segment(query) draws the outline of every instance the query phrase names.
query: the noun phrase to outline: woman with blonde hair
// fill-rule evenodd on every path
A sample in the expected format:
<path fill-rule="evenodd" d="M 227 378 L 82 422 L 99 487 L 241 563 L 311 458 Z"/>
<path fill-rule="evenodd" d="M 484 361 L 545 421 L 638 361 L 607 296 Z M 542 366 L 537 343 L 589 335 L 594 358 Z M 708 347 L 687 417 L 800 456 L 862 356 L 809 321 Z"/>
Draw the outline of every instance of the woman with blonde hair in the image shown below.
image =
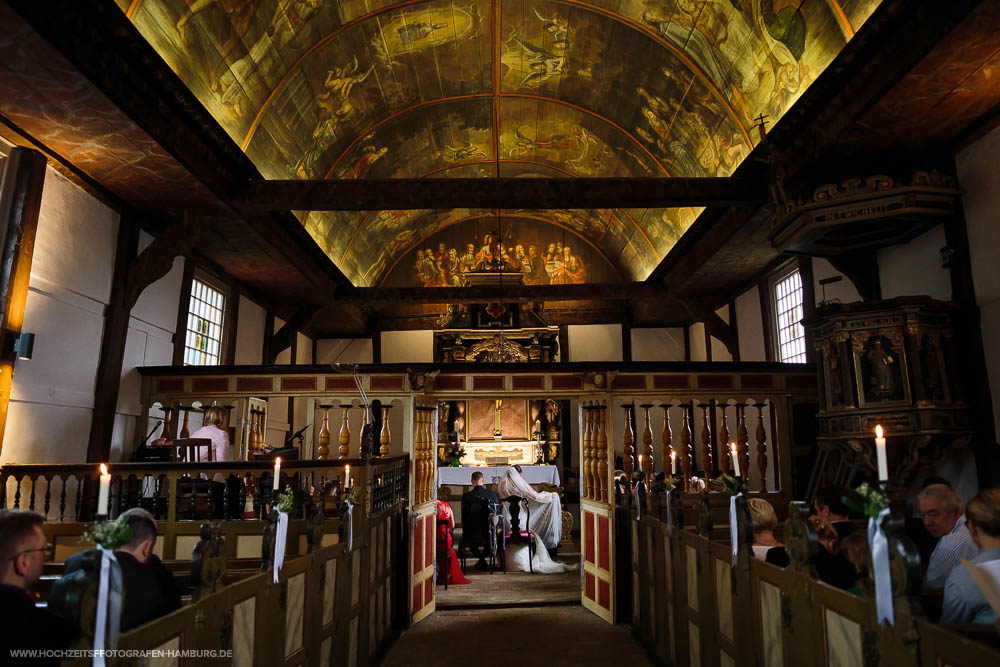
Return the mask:
<path fill-rule="evenodd" d="M 774 508 L 767 500 L 760 498 L 750 498 L 747 503 L 752 525 L 754 539 L 752 548 L 754 557 L 779 566 L 784 567 L 788 565 L 788 556 L 783 544 L 776 539 L 773 532 L 777 525 L 777 518 Z"/>
<path fill-rule="evenodd" d="M 202 438 L 211 440 L 212 461 L 216 462 L 232 460 L 228 433 L 222 427 L 226 420 L 226 415 L 222 407 L 213 405 L 204 410 L 202 420 L 202 426 L 191 434 L 191 438 Z M 215 518 L 224 518 L 224 494 L 226 486 L 225 478 L 219 473 L 215 473 L 212 482 L 212 494 Z M 233 478 L 230 484 L 230 505 L 236 513 L 234 498 L 238 498 L 239 492 L 239 482 Z M 200 451 L 199 456 L 201 461 L 209 461 L 208 451 Z"/>
<path fill-rule="evenodd" d="M 973 579 L 966 562 L 974 564 L 990 572 L 994 579 L 1000 579 L 1000 488 L 982 491 L 969 501 L 965 509 L 966 527 L 973 541 L 981 550 L 980 554 L 967 561 L 963 561 L 951 571 L 946 581 L 940 622 L 944 624 L 992 624 L 998 621 L 998 615 Z"/>

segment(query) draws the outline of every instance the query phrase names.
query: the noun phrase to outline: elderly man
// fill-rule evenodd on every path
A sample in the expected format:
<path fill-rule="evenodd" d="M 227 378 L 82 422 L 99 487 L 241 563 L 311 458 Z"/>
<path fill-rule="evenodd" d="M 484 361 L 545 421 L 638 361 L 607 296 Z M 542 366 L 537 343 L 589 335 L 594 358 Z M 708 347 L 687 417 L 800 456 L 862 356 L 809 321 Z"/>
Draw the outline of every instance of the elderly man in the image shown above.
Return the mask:
<path fill-rule="evenodd" d="M 73 629 L 62 619 L 35 605 L 35 601 L 28 590 L 37 583 L 42 573 L 45 554 L 51 549 L 42 530 L 44 517 L 39 514 L 23 510 L 0 510 L 0 648 L 0 665 L 13 658 L 6 652 L 12 649 L 66 649 L 74 637 Z M 36 656 L 30 660 L 26 658 L 24 664 L 59 664 L 59 659 L 54 657 L 44 660 Z"/>
<path fill-rule="evenodd" d="M 120 627 L 123 632 L 141 625 L 180 608 L 181 602 L 179 591 L 173 576 L 153 552 L 157 535 L 155 518 L 146 510 L 134 507 L 123 514 L 132 533 L 131 542 L 115 551 L 115 555 L 121 567 L 126 596 L 122 611 Z M 66 562 L 63 576 L 53 587 L 49 602 L 50 609 L 57 614 L 64 615 L 66 587 L 72 577 L 82 576 L 83 553 L 69 557 Z"/>
<path fill-rule="evenodd" d="M 960 559 L 971 559 L 979 554 L 979 550 L 966 527 L 966 521 L 961 500 L 953 489 L 943 484 L 932 484 L 918 494 L 918 510 L 928 532 L 939 540 L 930 557 L 924 584 L 925 590 L 943 588 L 950 572 L 959 564 Z"/>

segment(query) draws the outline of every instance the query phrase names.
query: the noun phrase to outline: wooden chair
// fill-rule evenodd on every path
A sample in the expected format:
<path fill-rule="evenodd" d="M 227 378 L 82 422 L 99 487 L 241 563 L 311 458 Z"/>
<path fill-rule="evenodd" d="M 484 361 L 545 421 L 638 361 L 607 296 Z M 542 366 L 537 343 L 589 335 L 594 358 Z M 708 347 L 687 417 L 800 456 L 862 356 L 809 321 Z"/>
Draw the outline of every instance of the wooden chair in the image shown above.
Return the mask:
<path fill-rule="evenodd" d="M 496 568 L 498 556 L 505 569 L 503 550 L 499 548 L 498 543 L 503 537 L 502 523 L 498 524 L 498 516 L 495 504 L 483 498 L 475 498 L 462 503 L 462 533 L 459 545 L 458 553 L 463 572 L 467 572 L 465 550 L 471 547 L 482 549 L 489 555 L 491 575 Z"/>
<path fill-rule="evenodd" d="M 214 462 L 214 450 L 211 439 L 205 438 L 179 438 L 172 441 L 172 445 L 175 453 L 174 461 L 185 462 L 201 462 L 201 447 L 207 448 L 207 456 L 204 460 L 210 462 Z"/>
<path fill-rule="evenodd" d="M 500 501 L 507 504 L 510 516 L 510 532 L 504 531 L 503 537 L 504 549 L 507 543 L 515 544 L 527 542 L 529 550 L 529 572 L 533 573 L 533 559 L 536 549 L 535 534 L 526 527 L 530 524 L 530 510 L 526 502 L 520 496 L 511 496 Z M 524 502 L 525 512 L 525 529 L 520 529 L 520 511 L 522 502 Z M 506 563 L 504 557 L 504 572 L 506 572 Z"/>
<path fill-rule="evenodd" d="M 211 513 L 211 480 L 188 476 L 184 476 L 177 480 L 177 518 L 185 517 L 192 520 L 199 518 L 207 518 Z M 205 438 L 177 438 L 171 442 L 175 455 L 175 461 L 186 462 L 214 462 L 214 450 L 211 439 Z M 202 447 L 207 451 L 206 457 L 202 459 Z"/>

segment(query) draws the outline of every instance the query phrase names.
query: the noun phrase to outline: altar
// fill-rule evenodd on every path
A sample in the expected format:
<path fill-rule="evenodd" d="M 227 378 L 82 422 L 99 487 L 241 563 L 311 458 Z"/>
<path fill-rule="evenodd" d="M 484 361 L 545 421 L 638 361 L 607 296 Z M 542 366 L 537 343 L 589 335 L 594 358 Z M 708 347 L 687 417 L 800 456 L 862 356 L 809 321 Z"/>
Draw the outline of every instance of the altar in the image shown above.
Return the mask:
<path fill-rule="evenodd" d="M 470 486 L 473 473 L 478 471 L 484 475 L 486 485 L 493 484 L 505 475 L 510 466 L 492 466 L 488 467 L 476 466 L 462 466 L 458 467 L 438 467 L 438 486 L 453 485 Z M 550 484 L 554 486 L 559 486 L 560 478 L 557 465 L 521 465 L 521 477 L 530 484 Z"/>

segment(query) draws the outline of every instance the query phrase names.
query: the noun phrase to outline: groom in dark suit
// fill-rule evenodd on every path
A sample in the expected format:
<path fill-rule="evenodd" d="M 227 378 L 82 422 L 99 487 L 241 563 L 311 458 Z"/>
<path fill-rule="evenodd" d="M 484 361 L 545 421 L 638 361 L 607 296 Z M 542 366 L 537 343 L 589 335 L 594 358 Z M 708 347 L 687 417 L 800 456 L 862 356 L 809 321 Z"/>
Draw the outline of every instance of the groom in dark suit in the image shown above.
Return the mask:
<path fill-rule="evenodd" d="M 496 493 L 485 488 L 484 474 L 476 470 L 472 475 L 471 480 L 473 488 L 462 496 L 462 526 L 463 532 L 462 543 L 470 548 L 471 552 L 478 558 L 477 569 L 487 569 L 487 564 L 485 560 L 490 542 L 490 528 L 488 520 L 491 510 L 496 511 L 499 505 L 499 500 Z"/>

